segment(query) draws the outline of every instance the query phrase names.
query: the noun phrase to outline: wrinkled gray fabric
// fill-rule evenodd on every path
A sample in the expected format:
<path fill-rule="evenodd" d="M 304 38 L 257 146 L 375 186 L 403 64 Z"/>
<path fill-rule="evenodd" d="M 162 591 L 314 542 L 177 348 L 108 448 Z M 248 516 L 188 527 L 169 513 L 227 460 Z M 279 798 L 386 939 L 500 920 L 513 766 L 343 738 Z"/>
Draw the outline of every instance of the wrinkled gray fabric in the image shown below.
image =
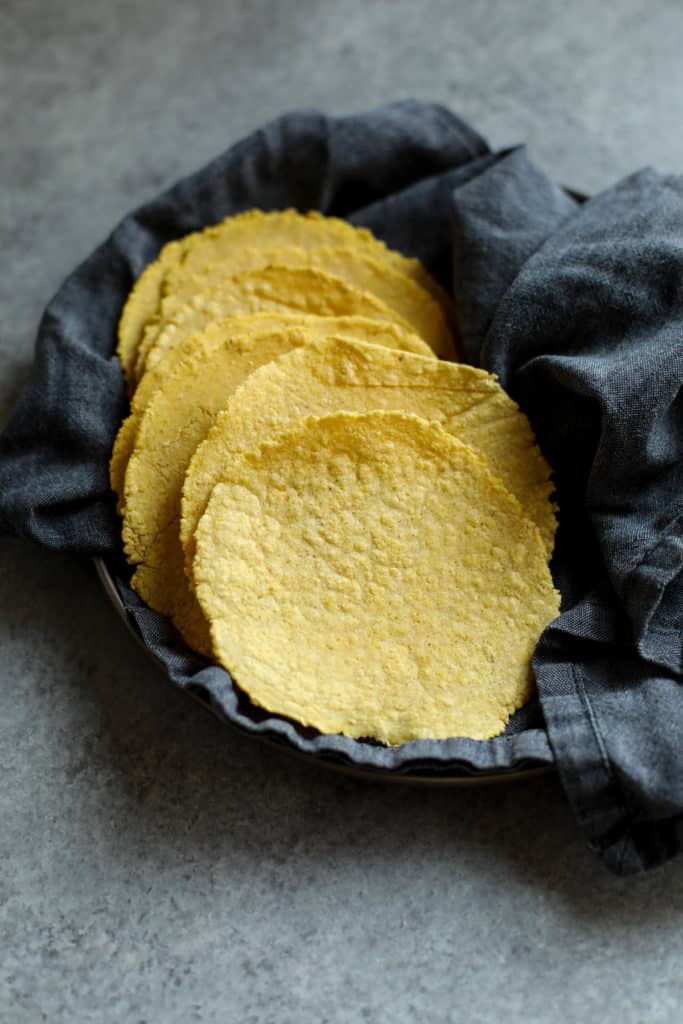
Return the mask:
<path fill-rule="evenodd" d="M 537 167 L 523 148 L 494 155 L 473 129 L 441 107 L 408 101 L 355 117 L 331 119 L 313 111 L 286 115 L 237 144 L 210 165 L 124 219 L 108 240 L 64 283 L 41 322 L 33 374 L 0 441 L 0 528 L 57 549 L 106 556 L 128 614 L 175 684 L 199 691 L 228 722 L 309 754 L 392 771 L 487 772 L 555 762 L 587 840 L 613 871 L 627 873 L 656 865 L 679 850 L 683 842 L 682 541 L 683 352 L 680 337 L 683 320 L 683 185 L 644 171 L 580 207 Z M 487 741 L 416 742 L 392 750 L 339 737 L 321 737 L 250 707 L 225 672 L 188 652 L 166 620 L 144 606 L 128 587 L 107 470 L 111 444 L 127 405 L 119 365 L 113 354 L 118 317 L 130 285 L 165 242 L 251 206 L 317 208 L 370 227 L 390 244 L 421 259 L 443 284 L 454 284 L 468 360 L 493 370 L 530 417 L 542 447 L 554 467 L 562 515 L 553 569 L 563 595 L 563 613 L 541 639 L 535 659 L 540 700 L 518 713 L 503 736 Z"/>
<path fill-rule="evenodd" d="M 563 615 L 546 632 L 535 654 L 535 669 L 549 737 L 566 790 L 591 843 L 616 872 L 626 873 L 657 863 L 679 849 L 683 838 L 683 237 L 683 178 L 659 175 L 649 169 L 633 175 L 564 217 L 560 204 L 555 230 L 540 239 L 531 188 L 536 189 L 537 174 L 520 152 L 513 176 L 515 202 L 493 184 L 502 163 L 454 194 L 458 243 L 454 270 L 480 265 L 497 246 L 502 222 L 508 238 L 529 240 L 529 246 L 505 245 L 512 258 L 502 281 L 482 274 L 473 282 L 468 344 L 527 412 L 554 470 L 561 512 L 554 567 L 563 593 Z"/>

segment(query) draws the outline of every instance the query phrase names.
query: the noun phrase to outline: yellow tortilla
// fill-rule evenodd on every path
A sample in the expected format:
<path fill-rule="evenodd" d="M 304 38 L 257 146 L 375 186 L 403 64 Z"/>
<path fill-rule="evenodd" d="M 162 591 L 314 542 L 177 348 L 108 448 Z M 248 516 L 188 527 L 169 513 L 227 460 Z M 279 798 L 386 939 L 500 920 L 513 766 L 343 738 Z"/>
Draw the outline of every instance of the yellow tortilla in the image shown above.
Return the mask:
<path fill-rule="evenodd" d="M 449 363 L 340 338 L 320 339 L 287 354 L 254 372 L 237 390 L 192 458 L 183 487 L 180 536 L 186 554 L 186 571 L 191 571 L 196 527 L 215 484 L 238 453 L 257 448 L 261 442 L 295 426 L 298 421 L 309 415 L 320 416 L 339 411 L 368 412 L 374 410 L 408 411 L 437 423 L 484 456 L 492 471 L 521 503 L 528 517 L 538 526 L 548 554 L 552 551 L 556 522 L 551 496 L 550 468 L 537 447 L 527 418 L 491 375 L 468 365 Z"/>
<path fill-rule="evenodd" d="M 166 276 L 158 320 L 158 331 L 196 292 L 218 284 L 227 277 L 246 270 L 258 270 L 270 265 L 282 265 L 316 269 L 335 275 L 353 286 L 376 296 L 397 313 L 423 338 L 436 354 L 444 358 L 454 358 L 453 339 L 442 308 L 429 292 L 385 260 L 380 260 L 354 246 L 325 246 L 310 250 L 289 246 L 285 248 L 244 248 L 231 253 L 229 257 L 201 268 L 201 272 L 189 273 L 185 263 L 173 267 Z"/>
<path fill-rule="evenodd" d="M 132 288 L 122 312 L 118 327 L 117 354 L 121 363 L 130 394 L 134 389 L 134 371 L 139 345 L 148 323 L 158 312 L 165 275 L 169 268 L 177 263 L 182 253 L 182 243 L 173 241 L 163 248 L 157 260 L 147 266 Z"/>
<path fill-rule="evenodd" d="M 527 701 L 532 691 L 531 656 L 542 630 L 559 612 L 559 597 L 553 587 L 541 537 L 516 500 L 489 471 L 483 458 L 436 425 L 403 413 L 377 412 L 365 414 L 341 413 L 309 420 L 254 452 L 243 453 L 227 465 L 198 526 L 194 571 L 198 600 L 210 625 L 215 656 L 256 704 L 327 733 L 399 744 L 417 739 L 462 736 L 485 740 L 502 732 L 512 713 Z"/>
<path fill-rule="evenodd" d="M 243 335 L 253 336 L 255 343 L 261 338 L 272 340 L 284 331 L 303 331 L 308 341 L 331 334 L 416 353 L 434 358 L 433 352 L 421 338 L 399 325 L 358 316 L 319 317 L 310 315 L 286 313 L 262 314 L 241 317 L 235 317 L 208 328 L 207 343 L 221 345 L 227 333 L 233 338 Z M 174 348 L 170 348 L 164 357 L 154 364 L 143 376 L 132 400 L 131 413 L 120 428 L 115 441 L 110 464 L 110 484 L 119 499 L 119 512 L 122 508 L 121 501 L 127 464 L 133 449 L 140 418 L 155 392 L 165 379 L 173 373 L 193 343 L 191 335 Z"/>
<path fill-rule="evenodd" d="M 179 535 L 181 489 L 186 470 L 197 446 L 206 436 L 215 416 L 226 404 L 234 390 L 251 372 L 282 353 L 306 343 L 310 336 L 305 329 L 281 328 L 262 335 L 231 330 L 231 320 L 223 324 L 211 325 L 189 343 L 174 368 L 154 394 L 139 421 L 133 449 L 125 474 L 122 505 L 124 549 L 129 562 L 137 567 L 132 579 L 133 588 L 155 610 L 171 616 L 187 642 L 202 653 L 209 654 L 210 650 L 206 626 L 185 578 L 183 553 Z"/>
<path fill-rule="evenodd" d="M 267 212 L 252 210 L 226 219 L 219 224 L 189 235 L 164 247 L 157 260 L 148 266 L 136 283 L 126 303 L 119 326 L 118 354 L 131 392 L 136 382 L 135 369 L 139 346 L 147 322 L 157 314 L 167 275 L 174 267 L 181 267 L 183 273 L 191 275 L 213 263 L 228 259 L 236 252 L 247 247 L 273 248 L 291 246 L 312 250 L 324 246 L 350 246 L 388 265 L 425 289 L 442 304 L 450 324 L 455 321 L 452 303 L 446 294 L 416 259 L 410 258 L 388 248 L 367 230 L 356 228 L 347 222 L 312 212 L 303 214 L 291 210 Z"/>
<path fill-rule="evenodd" d="M 265 268 L 234 274 L 202 290 L 202 279 L 198 277 L 195 293 L 185 304 L 165 315 L 163 323 L 151 322 L 139 347 L 136 368 L 136 379 L 158 362 L 168 350 L 189 334 L 201 330 L 210 322 L 233 316 L 264 312 L 296 312 L 321 316 L 353 315 L 395 323 L 407 330 L 412 329 L 402 317 L 371 293 L 359 290 L 337 276 L 312 268 L 272 265 Z"/>

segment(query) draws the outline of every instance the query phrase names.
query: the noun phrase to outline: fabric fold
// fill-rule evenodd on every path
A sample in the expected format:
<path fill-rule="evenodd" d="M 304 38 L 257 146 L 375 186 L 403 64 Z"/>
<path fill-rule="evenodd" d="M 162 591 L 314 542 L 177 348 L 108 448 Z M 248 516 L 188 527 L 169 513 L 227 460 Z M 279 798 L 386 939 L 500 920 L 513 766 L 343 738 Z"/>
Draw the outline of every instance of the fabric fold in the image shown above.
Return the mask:
<path fill-rule="evenodd" d="M 506 166 L 507 175 L 518 175 L 525 204 L 505 204 L 508 219 L 503 222 L 497 203 L 487 208 L 497 165 L 454 195 L 461 261 L 478 268 L 500 245 L 501 222 L 505 224 L 508 282 L 475 272 L 470 282 L 470 302 L 478 311 L 465 338 L 469 355 L 495 373 L 529 416 L 539 441 L 554 470 L 561 512 L 554 567 L 562 585 L 564 614 L 543 635 L 534 659 L 539 695 L 553 752 L 566 790 L 592 844 L 613 870 L 624 873 L 652 866 L 672 848 L 672 822 L 683 815 L 683 690 L 680 672 L 683 645 L 682 528 L 683 483 L 681 390 L 683 383 L 683 181 L 645 169 L 556 221 L 545 238 L 536 230 L 548 213 L 548 191 L 539 191 L 537 203 L 525 189 L 532 177 L 526 159 Z M 527 252 L 515 240 L 534 239 Z"/>

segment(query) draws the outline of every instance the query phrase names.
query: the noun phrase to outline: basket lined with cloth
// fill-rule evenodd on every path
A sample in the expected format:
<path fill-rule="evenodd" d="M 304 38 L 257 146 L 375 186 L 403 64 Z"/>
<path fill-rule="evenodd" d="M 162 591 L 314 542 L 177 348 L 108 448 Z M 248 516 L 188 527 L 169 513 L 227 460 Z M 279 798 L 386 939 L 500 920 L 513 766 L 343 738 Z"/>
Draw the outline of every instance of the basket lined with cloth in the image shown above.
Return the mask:
<path fill-rule="evenodd" d="M 105 243 L 68 278 L 42 317 L 32 375 L 0 440 L 0 528 L 57 549 L 107 557 L 125 605 L 145 641 L 179 686 L 200 687 L 227 720 L 248 731 L 266 733 L 302 752 L 327 755 L 357 766 L 479 772 L 555 763 L 586 839 L 613 872 L 628 873 L 653 866 L 676 854 L 683 844 L 683 339 L 683 179 L 642 170 L 581 205 L 570 197 L 537 165 L 523 146 L 495 154 L 471 127 L 442 107 L 407 101 L 356 116 L 332 118 L 313 111 L 285 115 L 232 147 L 215 161 L 125 218 Z M 552 571 L 563 596 L 563 615 L 543 634 L 534 661 L 539 698 L 514 716 L 504 735 L 491 740 L 420 741 L 388 749 L 338 736 L 313 736 L 284 720 L 247 712 L 227 673 L 187 650 L 167 621 L 144 606 L 128 587 L 108 469 L 112 443 L 127 404 L 121 368 L 114 354 L 120 310 L 135 279 L 167 242 L 247 208 L 278 209 L 292 206 L 347 218 L 423 264 L 455 296 L 466 360 L 493 372 L 527 415 L 554 471 L 561 513 Z"/>

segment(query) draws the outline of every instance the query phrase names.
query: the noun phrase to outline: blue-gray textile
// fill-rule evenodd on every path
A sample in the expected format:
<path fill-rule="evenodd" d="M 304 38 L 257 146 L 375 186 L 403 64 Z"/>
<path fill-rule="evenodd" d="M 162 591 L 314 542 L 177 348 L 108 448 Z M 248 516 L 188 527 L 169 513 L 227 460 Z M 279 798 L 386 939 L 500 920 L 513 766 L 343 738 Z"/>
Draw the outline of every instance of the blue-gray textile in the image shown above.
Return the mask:
<path fill-rule="evenodd" d="M 681 850 L 683 836 L 683 179 L 643 170 L 583 204 L 570 197 L 535 163 L 523 147 L 495 154 L 472 128 L 440 106 L 404 101 L 358 116 L 331 118 L 317 112 L 290 113 L 247 137 L 203 169 L 128 216 L 101 247 L 70 276 L 48 306 L 40 326 L 32 375 L 0 440 L 0 528 L 52 548 L 106 557 L 129 615 L 176 685 L 199 690 L 231 724 L 302 751 L 360 766 L 398 771 L 484 772 L 555 763 L 586 840 L 613 872 L 627 874 L 657 865 Z M 276 209 L 290 207 L 347 217 L 423 263 L 456 297 L 466 359 L 493 371 L 529 417 L 555 475 L 561 521 L 552 568 L 563 598 L 561 616 L 543 634 L 534 659 L 539 697 L 514 717 L 504 735 L 492 740 L 417 741 L 395 749 L 311 732 L 251 707 L 225 671 L 188 651 L 166 619 L 146 608 L 130 589 L 120 551 L 120 528 L 108 482 L 108 462 L 115 433 L 128 408 L 120 366 L 114 354 L 118 319 L 130 286 L 166 242 L 248 208 Z"/>

